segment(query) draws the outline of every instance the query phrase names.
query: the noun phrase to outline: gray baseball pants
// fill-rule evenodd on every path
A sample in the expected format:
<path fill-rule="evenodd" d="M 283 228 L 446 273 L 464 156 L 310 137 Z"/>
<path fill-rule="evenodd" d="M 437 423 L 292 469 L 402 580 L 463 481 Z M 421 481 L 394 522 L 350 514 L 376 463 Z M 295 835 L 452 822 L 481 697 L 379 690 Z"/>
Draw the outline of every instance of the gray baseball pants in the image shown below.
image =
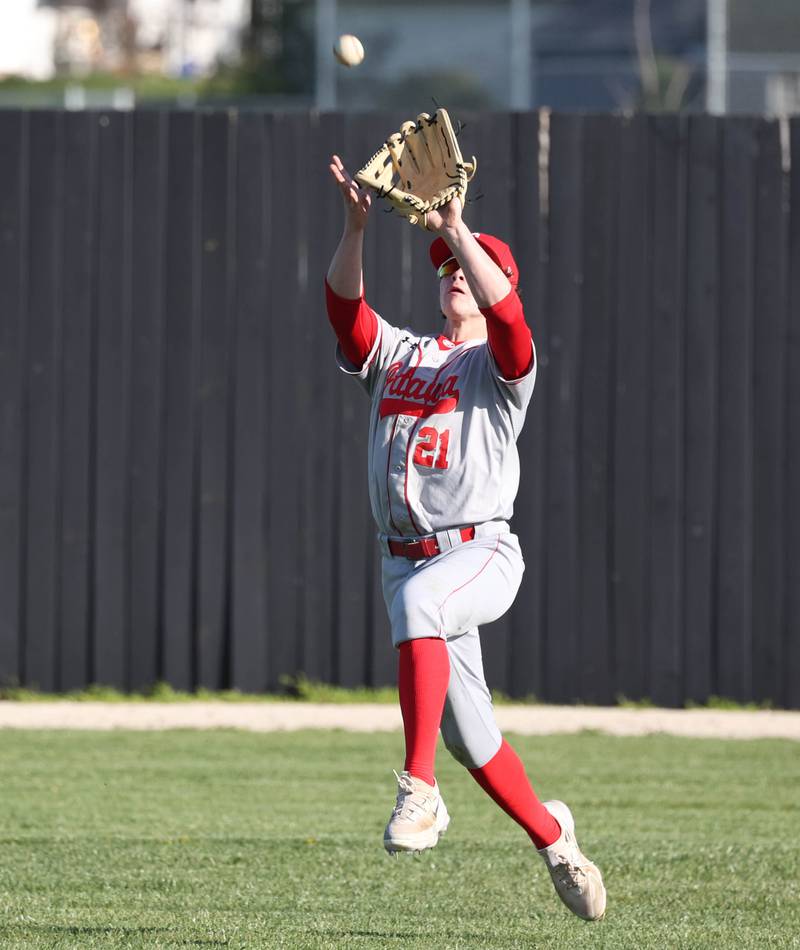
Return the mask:
<path fill-rule="evenodd" d="M 382 585 L 395 647 L 410 639 L 441 637 L 446 641 L 450 663 L 450 679 L 441 725 L 442 738 L 450 753 L 468 769 L 480 768 L 494 757 L 501 745 L 502 737 L 495 720 L 490 693 L 485 681 L 478 627 L 500 618 L 513 603 L 522 579 L 524 563 L 516 535 L 505 532 L 478 538 L 454 547 L 428 560 L 413 561 L 400 557 L 384 556 L 382 560 Z"/>

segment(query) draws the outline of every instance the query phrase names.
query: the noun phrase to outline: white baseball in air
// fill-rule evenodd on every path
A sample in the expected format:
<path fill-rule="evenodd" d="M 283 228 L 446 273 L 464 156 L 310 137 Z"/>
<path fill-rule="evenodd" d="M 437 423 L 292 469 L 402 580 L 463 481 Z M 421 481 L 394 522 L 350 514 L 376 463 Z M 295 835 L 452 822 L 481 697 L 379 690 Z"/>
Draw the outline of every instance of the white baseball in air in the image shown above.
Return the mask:
<path fill-rule="evenodd" d="M 362 43 L 355 35 L 349 34 L 342 34 L 338 39 L 333 49 L 334 55 L 341 64 L 351 68 L 361 63 L 364 57 L 364 51 Z"/>

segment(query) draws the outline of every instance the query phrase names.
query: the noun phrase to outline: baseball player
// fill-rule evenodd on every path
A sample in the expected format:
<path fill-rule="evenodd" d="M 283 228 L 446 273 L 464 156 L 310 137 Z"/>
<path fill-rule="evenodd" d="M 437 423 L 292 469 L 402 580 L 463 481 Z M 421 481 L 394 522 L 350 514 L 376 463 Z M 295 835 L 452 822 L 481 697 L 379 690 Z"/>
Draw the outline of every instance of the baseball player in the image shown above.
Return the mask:
<path fill-rule="evenodd" d="M 469 232 L 458 197 L 427 216 L 427 228 L 437 234 L 429 252 L 439 280 L 439 305 L 445 320 L 443 333 L 424 335 L 390 325 L 365 302 L 361 252 L 372 197 L 355 183 L 336 154 L 328 166 L 344 200 L 344 229 L 325 281 L 327 312 L 338 339 L 337 360 L 342 371 L 358 380 L 371 399 L 368 452 L 370 500 L 382 550 L 382 586 L 399 660 L 398 684 L 406 747 L 405 769 L 398 777 L 397 801 L 383 836 L 387 852 L 418 851 L 434 847 L 450 821 L 433 769 L 439 729 L 447 748 L 501 808 L 523 827 L 544 860 L 560 898 L 577 915 L 590 921 L 604 916 L 606 895 L 600 872 L 579 850 L 570 809 L 561 801 L 539 802 L 519 758 L 499 733 L 483 671 L 478 627 L 502 616 L 512 604 L 525 570 L 519 544 L 508 523 L 519 483 L 518 439 L 535 382 L 537 356 L 516 289 L 519 275 L 510 247 L 494 236 Z"/>

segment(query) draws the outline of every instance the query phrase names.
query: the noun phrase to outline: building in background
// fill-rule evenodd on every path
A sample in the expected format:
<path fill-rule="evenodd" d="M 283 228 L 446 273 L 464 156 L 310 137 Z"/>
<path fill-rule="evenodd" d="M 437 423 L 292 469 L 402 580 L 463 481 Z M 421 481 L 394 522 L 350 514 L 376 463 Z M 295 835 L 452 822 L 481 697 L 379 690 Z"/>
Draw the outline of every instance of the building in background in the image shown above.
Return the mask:
<path fill-rule="evenodd" d="M 755 0 L 730 0 L 728 65 L 729 69 L 729 99 L 732 110 L 743 112 L 778 114 L 800 114 L 800 0 L 770 0 L 766 3 Z"/>
<path fill-rule="evenodd" d="M 5 4 L 0 17 L 0 79 L 10 76 L 18 76 L 38 80 L 48 79 L 55 73 L 54 46 L 59 14 L 54 10 L 40 7 L 37 0 L 15 0 Z"/>
<path fill-rule="evenodd" d="M 123 73 L 147 73 L 173 76 L 194 74 L 207 75 L 215 70 L 219 61 L 236 57 L 241 49 L 243 32 L 251 19 L 251 0 L 13 0 L 8 11 L 4 8 L 0 17 L 0 76 L 14 75 L 34 79 L 49 79 L 62 73 L 80 78 L 94 72 Z"/>
<path fill-rule="evenodd" d="M 633 110 L 642 107 L 655 110 L 701 109 L 704 104 L 706 45 L 706 0 L 672 0 L 668 3 L 633 0 L 594 0 L 590 3 L 569 0 L 548 8 L 548 16 L 536 35 L 534 43 L 536 95 L 537 102 L 557 110 Z"/>
<path fill-rule="evenodd" d="M 456 3 L 408 3 L 403 5 L 405 28 L 398 24 L 393 0 L 338 0 L 337 32 L 356 32 L 364 43 L 368 55 L 357 71 L 338 70 L 338 103 L 345 108 L 366 108 L 372 96 L 380 107 L 407 107 L 409 100 L 430 104 L 432 95 L 455 106 L 508 108 L 513 99 L 515 30 L 514 3 L 509 0 L 460 0 Z M 557 109 L 629 109 L 642 104 L 642 85 L 634 22 L 635 0 L 530 0 L 527 80 L 529 84 L 528 107 L 547 106 Z M 675 0 L 653 4 L 649 26 L 653 46 L 658 52 L 658 66 L 664 73 L 680 68 L 693 82 L 681 80 L 680 105 L 686 106 L 702 85 L 705 49 L 705 0 Z"/>
<path fill-rule="evenodd" d="M 38 80 L 65 76 L 79 84 L 88 75 L 103 73 L 131 86 L 137 77 L 179 77 L 207 82 L 196 94 L 221 101 L 274 108 L 316 106 L 349 110 L 390 109 L 413 112 L 432 108 L 434 99 L 458 109 L 551 107 L 560 110 L 703 110 L 706 104 L 707 18 L 709 0 L 410 0 L 9 0 L 4 0 L 0 23 L 0 77 L 16 75 Z M 727 0 L 727 101 L 729 111 L 780 114 L 800 112 L 800 0 Z M 342 32 L 356 33 L 364 43 L 367 55 L 362 65 L 350 71 L 333 63 L 330 38 Z M 73 104 L 98 104 L 89 98 L 73 97 Z M 117 103 L 132 105 L 134 93 Z M 1 86 L 0 102 L 11 104 Z"/>
<path fill-rule="evenodd" d="M 251 0 L 127 0 L 128 13 L 135 25 L 138 47 L 141 52 L 150 55 L 152 68 L 157 61 L 161 72 L 168 75 L 208 75 L 214 71 L 220 61 L 230 60 L 239 55 L 242 45 L 242 37 L 251 16 Z"/>
<path fill-rule="evenodd" d="M 563 110 L 704 110 L 706 103 L 708 0 L 529 0 L 529 105 Z M 358 70 L 336 70 L 337 102 L 341 108 L 408 108 L 412 102 L 430 104 L 431 96 L 461 106 L 507 108 L 513 100 L 514 5 L 514 0 L 460 0 L 450 3 L 416 2 L 399 5 L 392 0 L 338 0 L 336 32 L 355 32 L 362 38 L 368 55 Z M 743 113 L 787 114 L 800 111 L 800 0 L 727 0 L 728 111 Z"/>

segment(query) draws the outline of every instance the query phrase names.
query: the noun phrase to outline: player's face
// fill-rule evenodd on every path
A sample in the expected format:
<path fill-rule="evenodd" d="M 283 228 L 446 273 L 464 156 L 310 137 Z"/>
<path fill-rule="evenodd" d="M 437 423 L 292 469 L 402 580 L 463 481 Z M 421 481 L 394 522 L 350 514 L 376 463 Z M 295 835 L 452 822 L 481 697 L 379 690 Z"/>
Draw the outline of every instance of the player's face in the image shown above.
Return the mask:
<path fill-rule="evenodd" d="M 447 318 L 458 317 L 481 316 L 479 309 L 464 276 L 463 271 L 459 268 L 449 275 L 440 278 L 439 286 L 440 302 L 440 309 Z"/>

